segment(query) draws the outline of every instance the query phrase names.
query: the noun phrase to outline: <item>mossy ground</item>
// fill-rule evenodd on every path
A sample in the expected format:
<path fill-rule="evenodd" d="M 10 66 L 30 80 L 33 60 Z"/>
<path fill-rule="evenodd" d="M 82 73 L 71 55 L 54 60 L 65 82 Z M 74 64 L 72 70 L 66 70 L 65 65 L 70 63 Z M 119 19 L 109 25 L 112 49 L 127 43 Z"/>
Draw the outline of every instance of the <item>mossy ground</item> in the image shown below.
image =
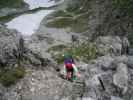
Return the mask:
<path fill-rule="evenodd" d="M 25 74 L 26 73 L 24 68 L 22 67 L 18 67 L 8 70 L 2 70 L 0 73 L 0 82 L 3 86 L 7 87 L 12 85 L 16 83 L 19 79 L 23 78 Z"/>

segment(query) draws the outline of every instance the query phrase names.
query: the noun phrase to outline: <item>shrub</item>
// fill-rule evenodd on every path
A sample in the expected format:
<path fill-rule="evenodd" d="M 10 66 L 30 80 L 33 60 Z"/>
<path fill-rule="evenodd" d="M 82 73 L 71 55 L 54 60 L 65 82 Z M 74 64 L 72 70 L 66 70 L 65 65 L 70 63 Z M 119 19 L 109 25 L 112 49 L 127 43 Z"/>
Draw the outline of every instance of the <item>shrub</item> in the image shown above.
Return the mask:
<path fill-rule="evenodd" d="M 1 81 L 2 85 L 6 86 L 10 86 L 10 85 L 15 83 L 17 79 L 15 79 L 17 78 L 12 75 L 12 72 L 8 72 L 10 71 L 3 73 L 3 74 L 0 78 L 0 83 Z"/>
<path fill-rule="evenodd" d="M 59 64 L 63 63 L 64 59 L 62 52 L 61 54 L 58 54 L 53 56 L 56 62 Z"/>
<path fill-rule="evenodd" d="M 25 71 L 26 70 L 22 67 L 18 67 L 13 70 L 13 75 L 17 78 L 19 79 L 20 78 L 24 77 Z"/>
<path fill-rule="evenodd" d="M 0 74 L 0 81 L 2 84 L 2 85 L 7 87 L 13 85 L 11 84 L 15 84 L 20 78 L 24 77 L 25 73 L 25 69 L 22 67 L 18 67 L 8 70 L 3 70 Z"/>
<path fill-rule="evenodd" d="M 128 15 L 133 15 L 133 0 L 113 0 L 113 3 L 118 10 L 120 10 L 120 12 Z"/>

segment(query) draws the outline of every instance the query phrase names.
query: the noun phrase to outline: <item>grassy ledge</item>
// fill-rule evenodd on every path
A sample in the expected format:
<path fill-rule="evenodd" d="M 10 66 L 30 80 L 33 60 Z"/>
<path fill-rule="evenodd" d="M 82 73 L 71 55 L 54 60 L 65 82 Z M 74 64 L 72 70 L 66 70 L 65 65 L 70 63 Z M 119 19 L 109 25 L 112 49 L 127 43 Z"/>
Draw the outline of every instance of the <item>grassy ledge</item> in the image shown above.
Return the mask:
<path fill-rule="evenodd" d="M 80 60 L 86 62 L 87 62 L 92 59 L 95 59 L 97 54 L 97 49 L 94 43 L 89 43 L 91 42 L 87 43 L 89 42 L 84 43 L 86 42 L 82 43 L 81 42 L 78 46 L 74 46 L 74 47 L 71 45 L 70 44 L 67 48 L 67 46 L 63 46 L 57 45 L 52 47 L 48 49 L 48 51 L 52 56 L 58 64 L 64 63 L 63 62 L 64 59 L 62 55 L 66 52 L 66 50 L 64 49 L 69 48 L 69 52 L 67 49 L 67 53 L 68 52 L 72 55 L 74 59 L 79 61 Z"/>

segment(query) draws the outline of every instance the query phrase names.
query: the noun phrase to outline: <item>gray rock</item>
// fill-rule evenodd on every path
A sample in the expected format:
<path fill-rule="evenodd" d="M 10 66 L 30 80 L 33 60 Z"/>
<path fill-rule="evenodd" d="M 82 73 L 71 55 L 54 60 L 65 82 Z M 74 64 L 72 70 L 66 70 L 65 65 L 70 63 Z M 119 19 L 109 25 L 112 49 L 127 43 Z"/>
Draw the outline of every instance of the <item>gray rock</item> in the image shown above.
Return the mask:
<path fill-rule="evenodd" d="M 126 93 L 128 88 L 127 85 L 128 87 L 128 73 L 127 66 L 125 64 L 121 63 L 119 63 L 117 68 L 117 72 L 113 75 L 113 83 L 120 88 L 123 89 L 123 93 Z"/>
<path fill-rule="evenodd" d="M 121 55 L 123 56 L 115 56 L 114 59 L 112 66 L 114 66 L 114 70 L 116 70 L 116 69 L 118 66 L 117 67 L 118 63 L 122 63 L 127 64 L 128 62 L 128 57 L 125 55 Z"/>
<path fill-rule="evenodd" d="M 117 64 L 118 63 L 122 63 L 127 64 L 128 60 L 128 57 L 125 55 L 121 55 L 123 56 L 117 56 L 114 58 L 114 62 Z"/>
<path fill-rule="evenodd" d="M 89 65 L 85 63 L 81 62 L 76 62 L 76 64 L 79 70 L 83 72 L 85 72 L 87 69 Z"/>
<path fill-rule="evenodd" d="M 84 100 L 96 100 L 90 97 L 85 97 L 81 99 Z"/>
<path fill-rule="evenodd" d="M 104 57 L 99 57 L 97 61 L 98 61 L 97 64 L 102 68 L 100 69 L 107 70 L 114 69 L 115 65 L 114 67 L 112 64 L 114 60 L 111 56 L 102 56 Z"/>
<path fill-rule="evenodd" d="M 117 55 L 121 55 L 122 47 L 122 43 L 121 39 L 117 36 L 106 36 L 102 37 L 98 37 L 96 41 L 98 50 L 100 55 L 110 54 L 114 53 L 113 54 Z"/>
<path fill-rule="evenodd" d="M 118 97 L 112 96 L 111 96 L 111 100 L 124 100 Z"/>

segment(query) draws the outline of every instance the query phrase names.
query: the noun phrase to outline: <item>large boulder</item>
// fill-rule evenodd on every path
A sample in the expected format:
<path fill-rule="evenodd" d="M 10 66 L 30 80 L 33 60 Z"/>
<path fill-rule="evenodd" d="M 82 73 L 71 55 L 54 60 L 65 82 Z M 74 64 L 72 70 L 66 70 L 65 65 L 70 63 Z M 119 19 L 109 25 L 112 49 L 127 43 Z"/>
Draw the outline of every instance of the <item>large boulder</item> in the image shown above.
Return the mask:
<path fill-rule="evenodd" d="M 26 43 L 26 49 L 27 51 L 25 57 L 27 60 L 28 61 L 30 62 L 28 63 L 34 66 L 44 66 L 53 62 L 55 62 L 51 59 L 51 55 L 46 52 L 47 44 L 46 46 L 45 42 L 42 43 L 41 41 L 40 43 L 36 42 L 30 43 L 32 42 L 28 43 L 30 42 Z"/>
<path fill-rule="evenodd" d="M 109 54 L 111 53 L 112 55 L 112 53 L 116 55 L 121 55 L 122 47 L 122 42 L 120 38 L 121 37 L 115 36 L 102 36 L 104 37 L 101 36 L 97 38 L 96 42 L 98 50 L 100 55 L 104 55 Z"/>
<path fill-rule="evenodd" d="M 110 70 L 115 68 L 115 66 L 113 66 L 113 63 L 114 59 L 110 56 L 106 55 L 108 56 L 103 56 L 98 58 L 96 61 L 97 64 L 101 69 L 106 70 Z"/>
<path fill-rule="evenodd" d="M 1 25 L 0 28 L 0 45 L 1 43 L 0 48 L 0 66 L 2 67 L 9 66 L 7 67 L 12 66 L 15 64 L 19 62 L 18 61 L 22 58 L 24 51 L 24 41 L 21 35 L 19 34 L 14 30 L 9 30 L 5 28 L 5 27 Z"/>
<path fill-rule="evenodd" d="M 132 79 L 132 74 L 131 74 L 133 70 L 131 69 L 129 70 L 127 66 L 128 58 L 128 57 L 124 55 L 122 56 L 112 56 L 114 57 L 107 55 L 109 56 L 103 56 L 96 59 L 91 62 L 91 66 L 89 63 L 86 72 L 85 77 L 86 89 L 85 96 L 94 98 L 94 100 L 97 100 L 98 97 L 103 98 L 100 100 L 123 100 L 123 98 L 127 98 L 131 98 L 132 88 L 132 81 L 128 81 Z M 110 98 L 108 99 L 102 99 L 105 97 Z M 101 83 L 100 81 L 101 79 Z M 130 99 L 126 99 L 128 100 Z M 115 97 L 116 96 L 118 97 Z"/>

